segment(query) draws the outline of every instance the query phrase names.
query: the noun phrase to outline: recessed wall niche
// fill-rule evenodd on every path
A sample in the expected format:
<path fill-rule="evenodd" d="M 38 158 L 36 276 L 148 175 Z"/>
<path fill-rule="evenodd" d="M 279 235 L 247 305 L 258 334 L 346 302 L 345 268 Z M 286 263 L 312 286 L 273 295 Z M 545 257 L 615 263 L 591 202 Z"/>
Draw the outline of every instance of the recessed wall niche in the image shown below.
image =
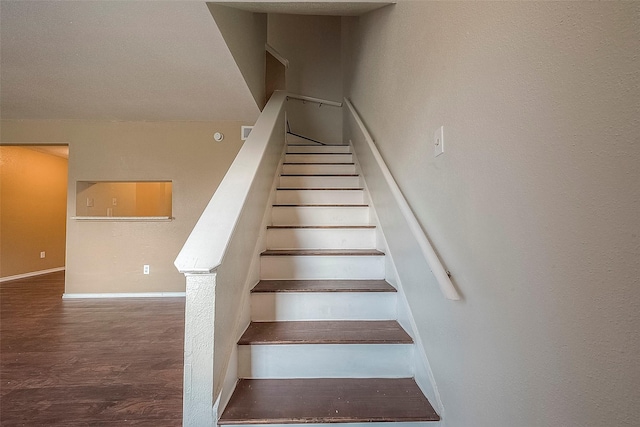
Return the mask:
<path fill-rule="evenodd" d="M 172 219 L 172 181 L 76 181 L 76 214 L 75 219 L 166 219 Z"/>

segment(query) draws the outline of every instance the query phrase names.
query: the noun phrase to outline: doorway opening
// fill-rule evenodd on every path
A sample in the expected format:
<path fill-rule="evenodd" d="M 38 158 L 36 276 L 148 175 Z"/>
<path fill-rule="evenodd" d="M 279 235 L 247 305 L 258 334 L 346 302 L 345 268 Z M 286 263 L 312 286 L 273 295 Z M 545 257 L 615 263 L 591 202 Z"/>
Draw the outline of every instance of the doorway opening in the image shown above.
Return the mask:
<path fill-rule="evenodd" d="M 18 279 L 65 270 L 68 178 L 68 166 L 69 148 L 68 144 L 15 144 L 3 143 L 0 147 L 0 237 L 0 282 Z"/>

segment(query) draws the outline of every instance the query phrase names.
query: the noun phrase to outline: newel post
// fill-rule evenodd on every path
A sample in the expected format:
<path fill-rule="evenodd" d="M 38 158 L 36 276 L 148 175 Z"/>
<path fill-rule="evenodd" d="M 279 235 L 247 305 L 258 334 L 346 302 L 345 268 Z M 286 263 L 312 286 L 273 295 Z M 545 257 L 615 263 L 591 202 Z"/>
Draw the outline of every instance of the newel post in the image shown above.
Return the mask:
<path fill-rule="evenodd" d="M 214 383 L 213 365 L 214 361 L 214 332 L 216 272 L 206 274 L 186 274 L 185 329 L 184 354 L 183 420 L 183 427 L 194 427 L 215 426 L 216 422 L 213 411 Z"/>

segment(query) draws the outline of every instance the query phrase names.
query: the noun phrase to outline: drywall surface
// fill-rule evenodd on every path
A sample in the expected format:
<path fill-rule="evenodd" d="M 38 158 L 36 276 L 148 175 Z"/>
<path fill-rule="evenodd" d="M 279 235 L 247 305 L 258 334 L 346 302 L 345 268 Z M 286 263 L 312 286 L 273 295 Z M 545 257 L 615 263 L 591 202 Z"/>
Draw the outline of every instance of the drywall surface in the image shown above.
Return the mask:
<path fill-rule="evenodd" d="M 287 71 L 287 91 L 314 97 L 340 101 L 342 97 L 341 38 L 341 21 L 339 17 L 327 16 L 293 15 L 281 14 L 268 14 L 268 43 L 290 62 Z"/>
<path fill-rule="evenodd" d="M 70 143 L 67 211 L 73 213 L 76 207 L 76 181 L 172 181 L 173 221 L 162 222 L 82 221 L 67 218 L 67 246 L 66 293 L 104 293 L 185 291 L 185 277 L 174 268 L 173 261 L 241 146 L 240 131 L 241 122 L 104 122 L 82 121 L 2 121 L 2 142 L 64 141 Z M 214 132 L 223 132 L 226 138 L 220 143 L 213 141 Z M 143 275 L 144 264 L 150 265 L 150 275 Z"/>
<path fill-rule="evenodd" d="M 254 13 L 212 3 L 206 3 L 209 9 L 246 83 L 258 107 L 262 109 L 265 104 L 265 46 L 267 39 L 267 15 L 263 13 Z"/>
<path fill-rule="evenodd" d="M 402 2 L 343 23 L 346 95 L 352 99 L 409 203 L 463 296 L 463 302 L 446 301 L 432 279 L 410 266 L 399 271 L 444 406 L 443 425 L 450 426 L 635 426 L 640 416 L 640 318 L 640 141 L 640 4 L 632 2 L 599 3 L 565 2 Z M 434 158 L 432 141 L 435 129 L 444 125 L 444 155 Z M 395 242 L 385 230 L 395 260 L 411 249 Z M 380 217 L 385 207 L 376 206 Z"/>
<path fill-rule="evenodd" d="M 289 67 L 286 71 L 286 88 L 288 92 L 339 102 L 342 98 L 341 21 L 339 17 L 328 16 L 268 14 L 268 43 L 289 61 Z M 318 112 L 318 104 L 301 104 L 296 107 L 288 107 L 287 115 L 292 131 L 319 141 L 330 144 L 341 143 L 342 113 L 340 108 L 325 106 Z"/>
<path fill-rule="evenodd" d="M 67 201 L 67 159 L 38 152 L 24 147 L 2 146 L 0 150 L 0 278 L 65 267 L 65 236 Z M 45 251 L 45 258 L 40 257 L 41 251 Z"/>

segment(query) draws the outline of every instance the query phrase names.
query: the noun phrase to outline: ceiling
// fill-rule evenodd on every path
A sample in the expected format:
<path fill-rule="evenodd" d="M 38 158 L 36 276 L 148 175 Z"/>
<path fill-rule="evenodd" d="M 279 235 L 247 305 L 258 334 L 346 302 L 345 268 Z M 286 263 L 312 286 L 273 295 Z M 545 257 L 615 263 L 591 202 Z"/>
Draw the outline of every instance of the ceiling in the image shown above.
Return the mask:
<path fill-rule="evenodd" d="M 259 110 L 204 1 L 186 0 L 162 1 L 46 1 L 0 0 L 0 114 L 3 119 L 49 119 L 159 121 L 186 120 L 232 120 L 255 121 Z M 344 15 L 358 15 L 390 3 L 386 1 L 304 1 L 290 2 L 277 0 L 268 2 L 248 2 L 228 1 L 219 3 L 254 12 Z"/>

